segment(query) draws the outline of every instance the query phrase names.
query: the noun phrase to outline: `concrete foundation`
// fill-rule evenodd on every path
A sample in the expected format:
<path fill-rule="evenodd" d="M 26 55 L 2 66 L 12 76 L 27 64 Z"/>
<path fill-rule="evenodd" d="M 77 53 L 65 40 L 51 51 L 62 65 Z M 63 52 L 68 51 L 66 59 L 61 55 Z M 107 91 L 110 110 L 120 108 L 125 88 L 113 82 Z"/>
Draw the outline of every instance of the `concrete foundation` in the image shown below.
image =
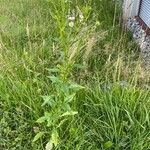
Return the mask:
<path fill-rule="evenodd" d="M 135 18 L 135 16 L 139 16 L 138 15 L 140 0 L 124 0 L 123 5 L 123 17 L 124 23 L 129 30 L 133 33 L 133 37 L 140 46 L 141 50 L 142 58 L 143 56 L 144 63 L 147 69 L 150 70 L 150 36 L 147 36 L 145 30 L 143 30 L 141 26 L 137 21 Z"/>

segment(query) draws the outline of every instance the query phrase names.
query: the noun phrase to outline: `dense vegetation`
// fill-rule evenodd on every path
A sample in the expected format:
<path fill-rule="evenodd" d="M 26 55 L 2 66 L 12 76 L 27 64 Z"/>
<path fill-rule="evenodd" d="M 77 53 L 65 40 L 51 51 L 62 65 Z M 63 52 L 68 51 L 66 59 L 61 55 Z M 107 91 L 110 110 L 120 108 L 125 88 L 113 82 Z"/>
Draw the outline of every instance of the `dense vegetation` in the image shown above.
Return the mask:
<path fill-rule="evenodd" d="M 140 60 L 139 49 L 132 39 L 130 34 L 122 29 L 121 8 L 121 4 L 114 0 L 17 0 L 13 1 L 5 0 L 1 0 L 0 3 L 0 98 L 0 150 L 49 150 L 53 149 L 64 150 L 103 150 L 107 149 L 116 150 L 146 150 L 150 149 L 150 92 L 148 85 L 149 75 L 141 68 L 142 64 Z"/>

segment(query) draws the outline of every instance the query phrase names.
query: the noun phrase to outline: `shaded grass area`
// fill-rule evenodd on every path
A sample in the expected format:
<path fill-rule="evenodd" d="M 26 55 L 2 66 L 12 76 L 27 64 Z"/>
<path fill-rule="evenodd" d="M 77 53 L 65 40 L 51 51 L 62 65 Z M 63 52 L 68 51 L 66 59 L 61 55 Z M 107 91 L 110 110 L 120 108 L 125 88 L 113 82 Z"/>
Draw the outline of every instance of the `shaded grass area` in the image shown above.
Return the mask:
<path fill-rule="evenodd" d="M 0 103 L 0 149 L 5 150 L 24 150 L 45 149 L 45 146 L 51 138 L 51 134 L 58 124 L 63 121 L 61 127 L 57 129 L 59 136 L 59 144 L 55 144 L 52 149 L 69 150 L 83 150 L 110 149 L 118 150 L 122 149 L 129 150 L 146 150 L 150 148 L 150 137 L 149 128 L 150 98 L 149 89 L 145 88 L 148 80 L 140 66 L 139 49 L 129 36 L 121 27 L 121 11 L 119 10 L 120 4 L 111 0 L 107 1 L 103 0 L 93 0 L 83 1 L 85 0 L 67 1 L 65 4 L 63 0 L 54 1 L 32 0 L 28 1 L 18 0 L 11 2 L 7 0 L 0 1 Z M 59 114 L 53 110 L 49 104 L 42 106 L 43 102 L 42 96 L 53 95 L 58 100 L 66 97 L 64 90 L 63 92 L 59 83 L 62 82 L 64 86 L 68 86 L 68 82 L 74 82 L 84 87 L 74 93 L 76 95 L 70 105 L 68 106 L 79 113 L 63 120 L 59 119 L 49 128 L 45 122 L 41 124 L 36 122 L 45 112 Z M 35 135 L 41 131 L 47 133 L 35 142 L 33 142 Z M 69 24 L 68 13 L 71 17 L 75 15 L 74 26 L 70 28 Z M 60 74 L 54 71 L 50 70 L 52 68 L 58 69 Z M 55 85 L 52 80 L 51 75 L 55 75 Z M 57 82 L 57 79 L 62 80 Z"/>

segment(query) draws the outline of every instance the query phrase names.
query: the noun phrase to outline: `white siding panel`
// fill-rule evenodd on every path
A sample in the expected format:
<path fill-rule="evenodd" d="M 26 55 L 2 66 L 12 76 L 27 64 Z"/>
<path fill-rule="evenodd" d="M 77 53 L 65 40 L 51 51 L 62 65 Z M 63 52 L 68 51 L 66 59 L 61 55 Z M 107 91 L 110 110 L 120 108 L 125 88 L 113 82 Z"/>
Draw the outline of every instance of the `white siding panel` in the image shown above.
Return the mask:
<path fill-rule="evenodd" d="M 123 20 L 126 22 L 129 17 L 133 18 L 134 17 L 138 15 L 139 9 L 140 0 L 121 0 L 119 1 L 123 1 Z"/>
<path fill-rule="evenodd" d="M 149 28 L 150 26 L 150 0 L 142 0 L 141 8 L 140 11 L 140 15 L 139 15 L 142 20 L 146 23 Z"/>

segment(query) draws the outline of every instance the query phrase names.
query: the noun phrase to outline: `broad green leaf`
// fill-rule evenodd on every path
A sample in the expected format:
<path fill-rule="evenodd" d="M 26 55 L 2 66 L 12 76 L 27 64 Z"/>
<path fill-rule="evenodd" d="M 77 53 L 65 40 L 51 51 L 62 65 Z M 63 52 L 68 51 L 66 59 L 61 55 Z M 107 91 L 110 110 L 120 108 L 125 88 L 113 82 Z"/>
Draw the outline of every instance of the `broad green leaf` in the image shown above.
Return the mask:
<path fill-rule="evenodd" d="M 57 130 L 54 130 L 51 135 L 51 141 L 56 147 L 59 143 L 59 136 Z"/>
<path fill-rule="evenodd" d="M 48 76 L 48 77 L 52 82 L 53 83 L 60 83 L 61 82 L 59 78 L 54 76 Z"/>
<path fill-rule="evenodd" d="M 54 73 L 59 72 L 59 69 L 57 68 L 50 68 L 52 69 L 47 69 L 50 73 Z"/>
<path fill-rule="evenodd" d="M 44 132 L 40 132 L 36 134 L 33 140 L 33 142 L 35 142 L 39 139 L 44 135 Z"/>
<path fill-rule="evenodd" d="M 53 144 L 50 140 L 46 145 L 45 150 L 52 150 L 53 146 Z"/>
<path fill-rule="evenodd" d="M 40 123 L 41 123 L 45 122 L 46 118 L 45 117 L 41 117 L 35 122 Z"/>
<path fill-rule="evenodd" d="M 73 111 L 68 111 L 64 113 L 61 115 L 61 117 L 66 116 L 72 116 L 77 114 L 79 112 Z"/>
<path fill-rule="evenodd" d="M 113 142 L 111 141 L 106 141 L 108 142 L 104 143 L 104 147 L 107 148 L 111 148 L 113 146 Z"/>
<path fill-rule="evenodd" d="M 61 87 L 59 83 L 58 87 L 58 91 L 60 91 L 60 90 L 65 93 L 68 93 L 69 92 L 69 88 L 68 84 L 62 84 Z"/>
<path fill-rule="evenodd" d="M 65 97 L 64 101 L 67 103 L 71 102 L 75 96 L 75 92 L 74 94 L 70 95 L 66 97 Z"/>
<path fill-rule="evenodd" d="M 47 123 L 47 125 L 49 128 L 52 124 L 53 117 L 51 113 L 47 112 L 44 113 Z"/>
<path fill-rule="evenodd" d="M 70 88 L 78 91 L 79 90 L 84 89 L 86 88 L 80 85 L 75 83 L 71 83 Z"/>
<path fill-rule="evenodd" d="M 52 96 L 42 96 L 42 97 L 44 101 L 42 105 L 43 106 L 45 106 L 47 104 L 51 106 L 51 107 L 54 106 L 55 102 Z"/>
<path fill-rule="evenodd" d="M 62 106 L 62 108 L 65 112 L 70 111 L 71 111 L 71 108 L 69 104 L 68 103 L 64 103 Z"/>
<path fill-rule="evenodd" d="M 74 64 L 74 67 L 79 69 L 83 69 L 85 67 L 83 65 L 79 64 Z"/>
<path fill-rule="evenodd" d="M 53 124 L 51 119 L 48 119 L 47 122 L 47 127 L 53 126 L 51 125 Z"/>
<path fill-rule="evenodd" d="M 51 118 L 51 116 L 52 114 L 48 112 L 45 112 L 44 114 L 46 118 L 46 119 Z"/>

